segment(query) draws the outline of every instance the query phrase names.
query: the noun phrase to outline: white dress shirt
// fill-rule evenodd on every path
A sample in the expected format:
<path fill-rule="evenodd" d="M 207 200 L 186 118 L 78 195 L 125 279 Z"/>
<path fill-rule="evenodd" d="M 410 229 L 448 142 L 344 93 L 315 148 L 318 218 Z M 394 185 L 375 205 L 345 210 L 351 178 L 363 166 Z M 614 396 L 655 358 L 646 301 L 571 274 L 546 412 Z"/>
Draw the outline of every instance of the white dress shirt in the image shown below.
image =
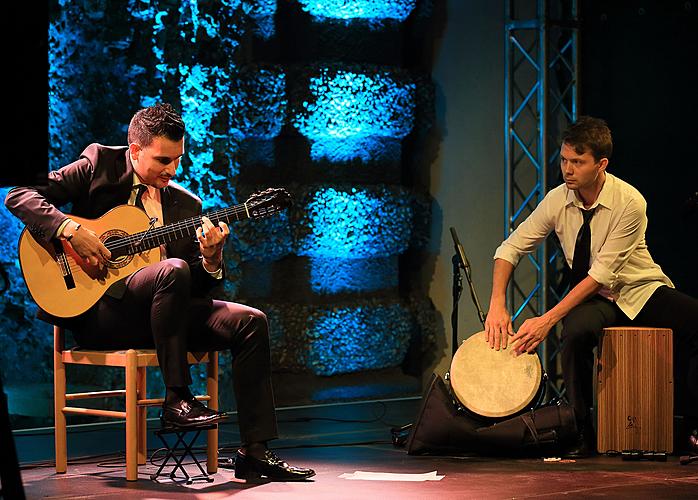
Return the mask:
<path fill-rule="evenodd" d="M 162 206 L 161 201 L 160 190 L 150 185 L 146 185 L 147 189 L 141 197 L 144 209 L 149 216 L 157 218 L 154 227 L 162 227 L 163 223 Z M 138 193 L 138 186 L 142 183 L 134 171 L 133 180 L 133 186 L 131 194 L 128 201 L 128 205 L 135 205 L 136 198 Z M 222 264 L 216 271 L 209 271 L 206 267 L 202 265 L 205 271 L 217 279 L 223 279 L 223 274 Z M 162 260 L 167 257 L 165 245 L 160 245 Z"/>
<path fill-rule="evenodd" d="M 620 309 L 631 319 L 635 318 L 655 290 L 663 285 L 674 287 L 673 283 L 653 260 L 647 248 L 645 234 L 647 225 L 646 202 L 640 192 L 629 184 L 606 172 L 606 179 L 596 202 L 590 208 L 596 209 L 591 221 L 591 258 L 589 275 L 603 287 L 599 294 L 616 302 Z M 582 224 L 583 218 L 581 211 L 583 204 L 574 191 L 569 189 L 563 184 L 550 191 L 531 214 L 496 250 L 494 258 L 504 259 L 515 266 L 523 255 L 530 253 L 554 230 L 559 238 L 567 263 L 571 268 L 577 234 Z"/>

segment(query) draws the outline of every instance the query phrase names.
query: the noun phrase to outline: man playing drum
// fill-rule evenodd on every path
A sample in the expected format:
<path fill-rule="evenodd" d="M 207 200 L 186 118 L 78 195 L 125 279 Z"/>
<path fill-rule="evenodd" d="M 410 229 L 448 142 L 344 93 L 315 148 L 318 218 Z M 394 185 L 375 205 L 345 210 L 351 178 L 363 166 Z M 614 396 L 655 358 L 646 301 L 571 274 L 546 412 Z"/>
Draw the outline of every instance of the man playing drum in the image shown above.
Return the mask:
<path fill-rule="evenodd" d="M 516 355 L 533 352 L 559 321 L 563 321 L 561 361 L 567 398 L 574 409 L 579 431 L 578 439 L 567 453 L 568 457 L 585 457 L 595 453 L 595 435 L 591 424 L 593 352 L 603 328 L 622 324 L 670 328 L 674 331 L 674 340 L 691 346 L 691 359 L 698 359 L 698 300 L 678 291 L 650 256 L 645 240 L 647 223 L 645 199 L 635 188 L 606 171 L 612 151 L 611 133 L 604 120 L 583 116 L 563 133 L 560 162 L 564 183 L 548 193 L 532 213 L 495 251 L 492 293 L 485 326 L 486 340 L 491 348 L 498 350 L 511 345 Z M 572 271 L 569 293 L 556 305 L 541 316 L 527 319 L 515 334 L 506 304 L 505 292 L 514 269 L 522 256 L 531 252 L 554 230 L 559 238 L 566 260 Z M 698 392 L 698 364 L 693 363 L 687 388 Z"/>

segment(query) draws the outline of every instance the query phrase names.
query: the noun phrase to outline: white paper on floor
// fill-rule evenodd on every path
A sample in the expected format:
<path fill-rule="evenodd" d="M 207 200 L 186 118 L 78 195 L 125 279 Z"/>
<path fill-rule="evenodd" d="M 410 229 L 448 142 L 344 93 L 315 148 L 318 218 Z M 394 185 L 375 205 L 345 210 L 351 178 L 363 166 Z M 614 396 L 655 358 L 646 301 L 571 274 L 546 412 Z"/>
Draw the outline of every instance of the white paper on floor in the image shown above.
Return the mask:
<path fill-rule="evenodd" d="M 369 480 L 392 481 L 410 481 L 414 482 L 433 481 L 438 481 L 445 477 L 444 475 L 437 475 L 437 471 L 413 474 L 409 473 L 368 472 L 364 471 L 356 471 L 353 473 L 345 473 L 338 476 L 341 478 L 353 480 Z"/>

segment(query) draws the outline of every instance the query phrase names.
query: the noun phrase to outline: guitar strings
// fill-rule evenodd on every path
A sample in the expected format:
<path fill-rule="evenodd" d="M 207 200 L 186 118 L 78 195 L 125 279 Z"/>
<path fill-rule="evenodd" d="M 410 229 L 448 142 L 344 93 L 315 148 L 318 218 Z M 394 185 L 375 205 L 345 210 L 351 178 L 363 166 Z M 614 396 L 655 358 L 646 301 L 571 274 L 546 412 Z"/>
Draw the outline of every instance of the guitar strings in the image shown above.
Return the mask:
<path fill-rule="evenodd" d="M 229 224 L 231 216 L 234 216 L 236 221 L 244 220 L 239 215 L 247 215 L 247 210 L 244 204 L 241 204 L 210 213 L 193 217 L 165 226 L 132 234 L 130 235 L 105 244 L 106 248 L 112 251 L 124 248 L 133 247 L 135 243 L 142 239 L 140 246 L 145 242 L 156 243 L 153 248 L 162 243 L 158 239 L 178 231 L 181 233 L 190 229 L 195 228 L 201 225 L 203 215 L 207 216 L 214 224 L 224 218 Z M 81 264 L 75 260 L 74 256 L 68 255 L 66 260 L 70 273 L 81 272 L 85 272 Z M 148 236 L 143 238 L 144 233 Z"/>
<path fill-rule="evenodd" d="M 196 216 L 165 226 L 150 229 L 136 233 L 105 243 L 106 248 L 112 251 L 132 247 L 135 251 L 136 245 L 141 248 L 146 241 L 151 248 L 143 248 L 143 252 L 173 239 L 165 240 L 168 236 L 178 232 L 183 236 L 184 231 L 189 234 L 190 230 L 199 227 L 202 223 L 202 216 L 208 217 L 212 223 L 216 224 L 224 219 L 230 224 L 232 215 L 238 221 L 250 218 L 248 206 L 244 203 L 235 206 L 226 208 L 206 214 Z M 63 261 L 71 273 L 80 271 L 84 272 L 83 266 L 70 255 L 64 255 Z M 160 241 L 161 237 L 165 241 Z"/>
<path fill-rule="evenodd" d="M 201 225 L 203 215 L 207 216 L 214 223 L 220 221 L 225 218 L 226 222 L 230 224 L 230 217 L 234 216 L 237 221 L 242 220 L 241 215 L 246 215 L 247 210 L 243 204 L 213 212 L 209 214 L 205 214 L 180 221 L 169 225 L 143 231 L 106 243 L 105 246 L 111 251 L 132 247 L 141 246 L 146 242 L 160 244 L 166 241 L 158 241 L 176 232 L 184 233 Z"/>

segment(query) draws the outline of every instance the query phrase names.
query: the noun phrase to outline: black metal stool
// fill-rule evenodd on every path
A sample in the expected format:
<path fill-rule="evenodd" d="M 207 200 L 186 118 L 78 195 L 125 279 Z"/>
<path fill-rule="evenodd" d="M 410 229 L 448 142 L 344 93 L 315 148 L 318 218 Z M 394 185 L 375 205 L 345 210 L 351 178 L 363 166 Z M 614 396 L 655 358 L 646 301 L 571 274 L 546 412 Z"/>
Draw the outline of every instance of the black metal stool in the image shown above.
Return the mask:
<path fill-rule="evenodd" d="M 177 470 L 181 470 L 188 485 L 198 480 L 204 480 L 208 482 L 213 482 L 214 478 L 208 475 L 203 468 L 192 450 L 194 444 L 202 431 L 209 430 L 217 428 L 217 424 L 213 424 L 188 428 L 170 427 L 164 427 L 159 430 L 154 431 L 163 444 L 167 451 L 166 455 L 157 472 L 149 477 L 154 480 L 161 476 L 168 476 L 173 480 L 178 477 L 176 474 Z M 202 473 L 191 477 L 183 466 L 184 461 L 189 456 Z M 169 473 L 161 473 L 170 460 L 173 459 L 175 463 Z M 176 435 L 176 440 L 172 446 L 164 436 L 171 434 Z M 188 441 L 185 439 L 188 433 L 194 435 Z"/>

